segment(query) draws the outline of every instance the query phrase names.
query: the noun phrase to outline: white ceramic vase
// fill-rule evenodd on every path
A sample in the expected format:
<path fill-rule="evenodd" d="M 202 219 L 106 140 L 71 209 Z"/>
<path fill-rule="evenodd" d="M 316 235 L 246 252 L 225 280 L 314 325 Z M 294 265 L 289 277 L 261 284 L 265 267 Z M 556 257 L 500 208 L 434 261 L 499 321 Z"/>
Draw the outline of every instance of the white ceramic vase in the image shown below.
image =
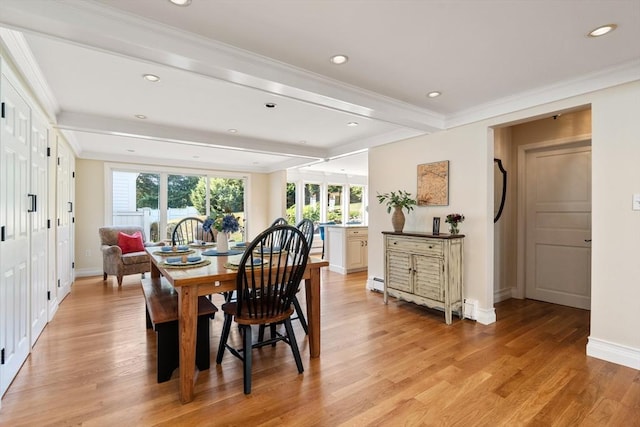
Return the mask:
<path fill-rule="evenodd" d="M 217 235 L 217 251 L 220 253 L 224 253 L 229 251 L 228 235 L 224 232 L 219 232 Z"/>

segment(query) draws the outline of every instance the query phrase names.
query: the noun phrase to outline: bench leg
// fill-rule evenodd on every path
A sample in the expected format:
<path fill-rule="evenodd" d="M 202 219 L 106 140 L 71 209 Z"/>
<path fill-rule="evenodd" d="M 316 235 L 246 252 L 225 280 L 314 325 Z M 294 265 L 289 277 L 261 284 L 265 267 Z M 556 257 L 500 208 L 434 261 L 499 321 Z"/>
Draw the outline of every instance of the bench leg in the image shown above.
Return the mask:
<path fill-rule="evenodd" d="M 168 381 L 170 379 L 173 372 L 178 366 L 179 361 L 178 342 L 178 321 L 174 321 L 163 324 L 156 325 L 157 347 L 157 383 Z"/>
<path fill-rule="evenodd" d="M 148 329 L 152 329 L 153 327 L 153 325 L 151 319 L 149 315 L 149 312 L 147 307 L 145 303 L 146 324 L 146 328 Z"/>

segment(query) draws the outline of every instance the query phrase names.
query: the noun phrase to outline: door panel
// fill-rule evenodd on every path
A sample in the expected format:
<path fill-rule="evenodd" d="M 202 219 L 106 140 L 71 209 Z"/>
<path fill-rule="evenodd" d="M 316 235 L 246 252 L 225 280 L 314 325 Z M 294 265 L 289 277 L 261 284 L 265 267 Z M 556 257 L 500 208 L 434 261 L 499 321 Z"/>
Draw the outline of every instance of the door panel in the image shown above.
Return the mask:
<path fill-rule="evenodd" d="M 31 154 L 31 169 L 30 192 L 32 200 L 32 210 L 29 214 L 30 221 L 31 259 L 30 269 L 31 273 L 31 315 L 31 345 L 33 346 L 48 321 L 48 303 L 47 298 L 48 282 L 48 243 L 47 212 L 48 200 L 47 196 L 48 176 L 48 160 L 47 156 L 48 138 L 47 125 L 45 121 L 32 117 Z"/>
<path fill-rule="evenodd" d="M 590 309 L 590 264 L 591 252 L 590 248 L 591 224 L 591 146 L 574 148 L 566 149 L 550 148 L 527 152 L 526 159 L 526 267 L 525 277 L 526 297 L 585 309 Z"/>
<path fill-rule="evenodd" d="M 58 158 L 57 175 L 57 237 L 58 274 L 57 278 L 58 282 L 57 296 L 59 302 L 69 293 L 72 281 L 72 240 L 71 236 L 72 230 L 73 206 L 71 191 L 71 173 L 72 163 L 70 151 L 63 141 L 58 140 L 57 147 Z"/>
<path fill-rule="evenodd" d="M 29 150 L 30 128 L 29 124 L 30 108 L 15 89 L 3 75 L 0 84 L 2 88 L 2 100 L 5 104 L 5 117 L 2 121 L 0 139 L 0 226 L 4 227 L 4 240 L 0 242 L 0 348 L 4 349 L 5 362 L 0 371 L 0 395 L 3 394 L 29 353 L 30 346 L 29 333 L 29 272 L 28 268 L 30 247 L 29 242 L 28 208 Z"/>

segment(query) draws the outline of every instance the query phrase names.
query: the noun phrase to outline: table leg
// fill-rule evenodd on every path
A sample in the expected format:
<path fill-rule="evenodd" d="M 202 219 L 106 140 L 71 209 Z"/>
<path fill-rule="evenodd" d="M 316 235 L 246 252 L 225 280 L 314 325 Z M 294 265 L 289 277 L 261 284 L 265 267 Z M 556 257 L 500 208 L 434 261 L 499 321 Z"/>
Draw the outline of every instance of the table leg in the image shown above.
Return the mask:
<path fill-rule="evenodd" d="M 178 288 L 179 329 L 179 337 L 180 335 L 179 348 L 180 398 L 182 403 L 187 403 L 193 400 L 194 396 L 195 366 L 196 344 L 197 311 L 198 309 L 198 292 L 197 287 L 185 286 Z"/>
<path fill-rule="evenodd" d="M 152 261 L 150 261 L 150 275 L 152 279 L 155 278 L 159 278 L 161 275 L 159 270 L 156 264 Z"/>
<path fill-rule="evenodd" d="M 309 340 L 310 356 L 315 358 L 320 356 L 320 282 L 321 280 L 319 268 L 310 269 L 310 279 L 305 280 L 305 286 L 307 306 L 307 316 L 309 331 Z"/>

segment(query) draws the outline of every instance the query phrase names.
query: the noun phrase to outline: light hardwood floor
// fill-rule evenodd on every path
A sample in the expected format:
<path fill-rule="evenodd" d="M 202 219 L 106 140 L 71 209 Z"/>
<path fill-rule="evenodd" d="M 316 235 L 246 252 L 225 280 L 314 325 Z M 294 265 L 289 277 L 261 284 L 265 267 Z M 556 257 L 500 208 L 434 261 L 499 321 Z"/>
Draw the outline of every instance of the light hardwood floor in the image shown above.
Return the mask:
<path fill-rule="evenodd" d="M 585 356 L 590 314 L 586 311 L 527 300 L 510 300 L 496 305 L 498 322 L 489 326 L 455 318 L 451 326 L 444 325 L 444 314 L 392 299 L 386 307 L 380 294 L 364 290 L 366 272 L 344 276 L 324 270 L 322 292 L 322 353 L 320 359 L 309 360 L 307 344 L 298 321 L 295 325 L 306 371 L 298 376 L 289 348 L 283 344 L 254 351 L 253 393 L 248 396 L 243 395 L 241 362 L 227 353 L 221 366 L 215 366 L 215 355 L 223 316 L 211 322 L 212 368 L 199 374 L 194 401 L 185 405 L 179 404 L 177 370 L 167 383 L 156 384 L 154 333 L 145 329 L 144 303 L 137 276 L 126 277 L 121 290 L 111 277 L 105 286 L 100 277 L 79 279 L 39 339 L 33 351 L 2 400 L 0 419 L 1 426 L 152 426 L 298 426 L 431 425 L 454 426 L 640 426 L 640 372 Z"/>

